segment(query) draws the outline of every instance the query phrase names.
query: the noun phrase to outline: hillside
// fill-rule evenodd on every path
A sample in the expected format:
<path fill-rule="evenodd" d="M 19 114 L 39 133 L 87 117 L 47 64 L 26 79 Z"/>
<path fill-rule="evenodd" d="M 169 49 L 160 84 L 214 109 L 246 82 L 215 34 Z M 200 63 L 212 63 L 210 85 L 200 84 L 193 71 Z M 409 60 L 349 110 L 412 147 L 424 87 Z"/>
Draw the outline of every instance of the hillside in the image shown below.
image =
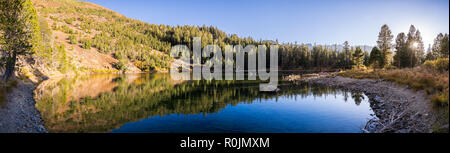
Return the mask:
<path fill-rule="evenodd" d="M 19 60 L 20 65 L 18 69 L 18 75 L 24 78 L 28 78 L 35 82 L 44 78 L 65 75 L 92 73 L 117 72 L 123 71 L 130 72 L 153 71 L 167 71 L 171 60 L 167 54 L 173 44 L 186 44 L 190 47 L 192 37 L 198 36 L 202 38 L 202 46 L 209 44 L 216 43 L 223 47 L 227 44 L 259 44 L 250 38 L 240 38 L 235 35 L 228 35 L 215 27 L 179 26 L 174 27 L 170 26 L 151 24 L 128 18 L 120 14 L 92 3 L 75 0 L 32 0 L 33 4 L 37 11 L 40 29 L 42 37 L 42 48 L 37 51 L 32 57 L 23 58 Z"/>
<path fill-rule="evenodd" d="M 172 60 L 168 55 L 172 45 L 185 44 L 192 49 L 192 37 L 201 37 L 203 47 L 209 44 L 217 44 L 223 49 L 228 45 L 265 45 L 278 44 L 278 41 L 256 41 L 249 37 L 243 38 L 233 34 L 228 34 L 213 26 L 171 26 L 160 24 L 152 24 L 128 18 L 120 14 L 92 3 L 75 0 L 32 0 L 33 4 L 37 10 L 39 26 L 42 38 L 40 48 L 30 57 L 23 57 L 19 61 L 18 76 L 29 79 L 34 82 L 50 77 L 79 74 L 120 72 L 167 71 Z M 341 51 L 343 46 L 337 48 L 332 45 L 323 45 L 289 44 L 279 44 L 279 68 L 284 70 L 339 69 L 352 67 L 351 56 L 358 47 L 346 47 L 348 51 Z M 363 50 L 368 51 L 367 46 L 363 46 Z M 366 53 L 364 58 L 368 58 L 368 53 Z"/>
<path fill-rule="evenodd" d="M 129 72 L 152 71 L 167 71 L 168 65 L 170 58 L 166 54 L 169 50 L 172 44 L 190 44 L 192 36 L 202 36 L 203 46 L 208 43 L 219 42 L 221 45 L 233 43 L 234 44 L 242 42 L 247 44 L 255 42 L 250 39 L 241 39 L 234 35 L 229 37 L 223 32 L 216 28 L 210 27 L 179 26 L 175 27 L 145 23 L 141 21 L 127 18 L 124 16 L 95 4 L 74 0 L 33 0 L 34 5 L 38 11 L 39 23 L 43 39 L 43 44 L 44 48 L 36 54 L 35 59 L 39 59 L 40 65 L 48 65 L 41 71 L 48 76 L 54 76 L 60 74 L 64 74 L 90 72 L 113 72 L 121 70 L 125 70 Z M 48 68 L 52 70 L 43 70 Z"/>
<path fill-rule="evenodd" d="M 33 3 L 38 12 L 39 24 L 42 36 L 42 48 L 30 57 L 21 58 L 19 61 L 18 76 L 31 79 L 34 82 L 50 77 L 54 77 L 64 75 L 94 73 L 117 72 L 122 71 L 130 72 L 153 71 L 166 71 L 169 57 L 161 52 L 151 49 L 146 44 L 136 42 L 136 38 L 144 35 L 131 28 L 127 27 L 123 22 L 130 24 L 136 23 L 139 21 L 132 20 L 112 11 L 91 3 L 72 0 L 32 0 Z M 145 65 L 151 61 L 152 65 Z"/>

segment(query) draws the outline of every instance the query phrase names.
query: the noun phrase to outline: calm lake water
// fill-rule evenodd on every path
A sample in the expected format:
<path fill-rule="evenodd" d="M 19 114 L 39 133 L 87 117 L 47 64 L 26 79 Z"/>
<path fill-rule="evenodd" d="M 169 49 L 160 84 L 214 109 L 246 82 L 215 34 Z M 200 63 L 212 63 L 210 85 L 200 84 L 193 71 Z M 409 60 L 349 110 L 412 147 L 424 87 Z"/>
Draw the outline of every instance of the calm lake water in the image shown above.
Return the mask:
<path fill-rule="evenodd" d="M 70 132 L 157 133 L 230 133 L 321 133 L 360 132 L 365 123 L 373 116 L 368 97 L 361 93 L 349 92 L 329 87 L 304 84 L 300 85 L 293 85 L 287 82 L 279 82 L 280 92 L 259 92 L 259 81 L 173 81 L 168 74 L 131 74 L 127 75 L 95 75 L 49 80 L 41 83 L 35 91 L 36 106 L 41 113 L 47 130 L 51 132 Z"/>

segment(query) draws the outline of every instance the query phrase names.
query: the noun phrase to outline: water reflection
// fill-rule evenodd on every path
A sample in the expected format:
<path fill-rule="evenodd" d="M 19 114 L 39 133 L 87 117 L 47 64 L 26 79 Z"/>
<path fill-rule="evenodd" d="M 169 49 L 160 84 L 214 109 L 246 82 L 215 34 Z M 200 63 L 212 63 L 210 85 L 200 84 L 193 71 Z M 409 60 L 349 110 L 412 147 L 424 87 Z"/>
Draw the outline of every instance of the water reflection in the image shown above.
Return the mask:
<path fill-rule="evenodd" d="M 47 129 L 52 132 L 109 132 L 113 130 L 117 132 L 243 132 L 322 132 L 313 130 L 316 129 L 325 132 L 358 132 L 358 125 L 364 124 L 371 111 L 368 103 L 368 99 L 363 93 L 350 93 L 334 88 L 319 86 L 312 86 L 307 84 L 294 86 L 286 82 L 279 82 L 280 92 L 259 92 L 259 81 L 173 81 L 168 74 L 132 74 L 130 75 L 101 75 L 83 76 L 50 80 L 41 83 L 35 91 L 36 106 L 41 113 Z M 340 124 L 331 131 L 323 131 L 327 124 Z M 345 122 L 350 123 L 333 123 L 334 121 Z M 231 120 L 242 120 L 242 122 L 236 122 Z M 353 104 L 345 104 L 349 100 Z M 311 113 L 311 109 L 318 110 Z M 268 122 L 268 118 L 273 120 Z"/>

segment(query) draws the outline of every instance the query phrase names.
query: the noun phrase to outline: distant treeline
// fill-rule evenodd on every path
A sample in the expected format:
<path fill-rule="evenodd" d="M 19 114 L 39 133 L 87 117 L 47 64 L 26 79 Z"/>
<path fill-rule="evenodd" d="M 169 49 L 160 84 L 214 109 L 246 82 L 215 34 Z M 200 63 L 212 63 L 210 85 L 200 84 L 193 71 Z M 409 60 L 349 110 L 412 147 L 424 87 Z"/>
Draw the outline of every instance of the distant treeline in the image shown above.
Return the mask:
<path fill-rule="evenodd" d="M 224 51 L 225 45 L 279 45 L 279 63 L 280 69 L 288 70 L 331 69 L 349 69 L 355 67 L 359 68 L 372 66 L 381 68 L 386 67 L 413 67 L 422 64 L 426 59 L 430 60 L 442 57 L 448 57 L 448 34 L 439 34 L 426 55 L 420 32 L 412 24 L 408 34 L 400 33 L 394 43 L 394 37 L 387 25 L 383 25 L 379 34 L 376 48 L 369 50 L 364 50 L 360 47 L 356 46 L 350 46 L 349 42 L 345 41 L 342 45 L 342 49 L 338 49 L 338 44 L 335 44 L 333 48 L 328 45 L 316 45 L 312 46 L 304 44 L 291 44 L 293 43 L 280 44 L 276 41 L 271 41 L 255 40 L 250 37 L 243 38 L 233 34 L 228 34 L 216 27 L 203 25 L 204 26 L 172 26 L 160 24 L 151 24 L 136 20 L 127 18 L 105 9 L 101 9 L 81 7 L 87 3 L 75 1 L 57 8 L 41 8 L 41 14 L 48 14 L 53 20 L 60 21 L 79 27 L 82 33 L 93 33 L 93 31 L 99 31 L 91 39 L 82 34 L 74 32 L 69 41 L 77 43 L 76 39 L 85 48 L 95 47 L 104 53 L 113 53 L 117 59 L 128 59 L 132 61 L 142 70 L 158 68 L 168 68 L 170 59 L 167 55 L 173 45 L 183 44 L 192 50 L 193 37 L 201 37 L 202 48 L 210 44 L 215 44 L 220 46 Z M 78 14 L 77 18 L 61 18 L 59 19 L 51 16 L 56 13 L 73 14 Z M 71 32 L 70 28 L 64 26 L 58 28 L 62 31 Z M 155 50 L 166 53 L 166 55 L 157 55 L 150 51 Z M 54 29 L 58 29 L 57 25 L 53 25 Z M 100 22 L 98 18 L 105 19 Z"/>

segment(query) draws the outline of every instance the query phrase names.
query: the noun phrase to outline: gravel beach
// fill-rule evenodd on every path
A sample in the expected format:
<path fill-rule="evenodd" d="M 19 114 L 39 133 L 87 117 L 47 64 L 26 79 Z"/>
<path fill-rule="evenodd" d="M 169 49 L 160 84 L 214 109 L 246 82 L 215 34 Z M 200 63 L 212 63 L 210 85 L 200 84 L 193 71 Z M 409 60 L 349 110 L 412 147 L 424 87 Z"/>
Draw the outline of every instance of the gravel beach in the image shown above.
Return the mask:
<path fill-rule="evenodd" d="M 0 105 L 0 133 L 45 133 L 49 132 L 45 129 L 43 120 L 41 119 L 41 115 L 35 107 L 35 102 L 33 96 L 34 85 L 32 84 L 25 83 L 22 81 L 18 80 L 18 84 L 8 95 L 8 101 Z"/>

